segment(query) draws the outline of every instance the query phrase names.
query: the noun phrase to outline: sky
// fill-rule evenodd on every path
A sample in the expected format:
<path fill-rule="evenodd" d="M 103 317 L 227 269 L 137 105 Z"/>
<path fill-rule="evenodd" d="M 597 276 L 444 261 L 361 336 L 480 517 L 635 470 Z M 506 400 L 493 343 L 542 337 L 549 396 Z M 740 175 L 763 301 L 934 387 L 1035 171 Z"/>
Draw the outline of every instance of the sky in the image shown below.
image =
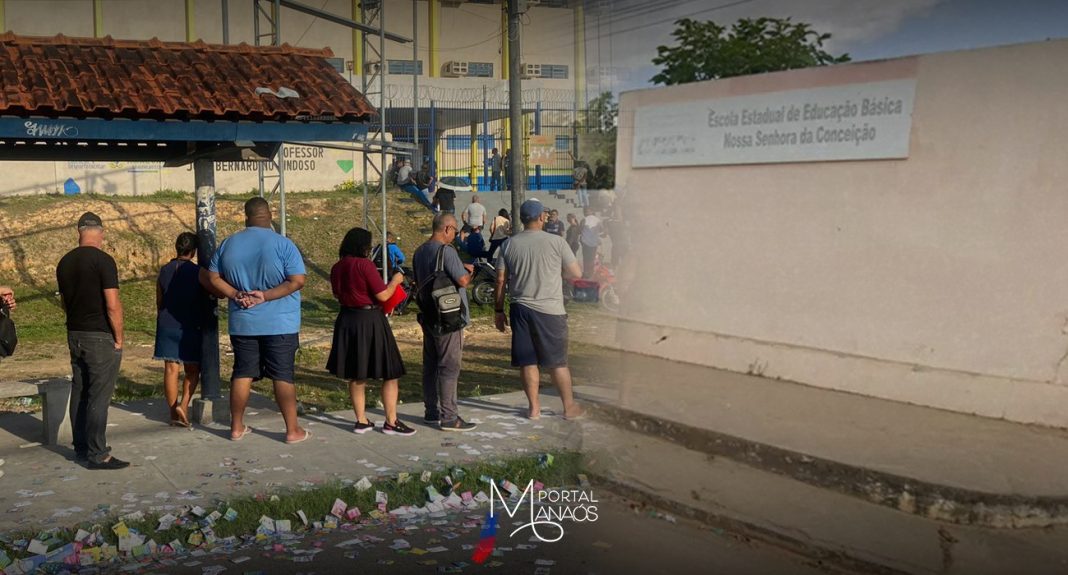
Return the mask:
<path fill-rule="evenodd" d="M 589 79 L 590 93 L 609 90 L 614 92 L 651 86 L 649 80 L 659 69 L 651 64 L 658 45 L 672 43 L 673 21 L 685 17 L 728 24 L 740 18 L 789 17 L 796 21 L 810 23 L 817 31 L 832 33 L 832 40 L 824 47 L 833 54 L 848 53 L 854 61 L 868 60 L 1062 38 L 1068 38 L 1068 0 L 617 0 L 587 0 L 587 62 L 592 74 L 599 68 L 604 72 Z"/>

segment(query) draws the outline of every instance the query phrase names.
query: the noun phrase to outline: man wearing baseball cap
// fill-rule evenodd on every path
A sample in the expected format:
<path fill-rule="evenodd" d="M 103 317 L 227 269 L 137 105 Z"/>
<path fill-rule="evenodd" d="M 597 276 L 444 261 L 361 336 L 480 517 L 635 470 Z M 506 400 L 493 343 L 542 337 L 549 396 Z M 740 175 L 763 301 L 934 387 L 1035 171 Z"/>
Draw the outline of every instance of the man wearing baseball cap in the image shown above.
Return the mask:
<path fill-rule="evenodd" d="M 512 329 L 512 365 L 520 368 L 525 392 L 529 403 L 528 417 L 535 420 L 541 416 L 538 394 L 541 368 L 548 370 L 562 400 L 565 419 L 577 419 L 583 415 L 583 409 L 573 400 L 571 376 L 567 361 L 568 339 L 567 315 L 564 305 L 561 277 L 576 278 L 581 277 L 581 270 L 572 251 L 564 239 L 556 234 L 544 233 L 545 213 L 540 201 L 531 198 L 521 205 L 519 213 L 525 231 L 514 235 L 501 246 L 497 264 L 498 275 L 496 287 L 495 325 L 503 333 L 510 321 Z M 506 316 L 504 307 L 506 287 L 511 298 L 510 316 Z"/>
<path fill-rule="evenodd" d="M 110 470 L 126 468 L 129 463 L 112 456 L 106 438 L 108 410 L 114 391 L 122 357 L 123 343 L 123 308 L 119 296 L 119 280 L 114 259 L 102 250 L 104 230 L 101 218 L 92 212 L 85 212 L 77 221 L 79 245 L 64 256 L 57 265 L 56 274 L 65 314 L 72 371 L 72 382 L 70 412 L 76 460 L 85 461 L 90 470 Z"/>

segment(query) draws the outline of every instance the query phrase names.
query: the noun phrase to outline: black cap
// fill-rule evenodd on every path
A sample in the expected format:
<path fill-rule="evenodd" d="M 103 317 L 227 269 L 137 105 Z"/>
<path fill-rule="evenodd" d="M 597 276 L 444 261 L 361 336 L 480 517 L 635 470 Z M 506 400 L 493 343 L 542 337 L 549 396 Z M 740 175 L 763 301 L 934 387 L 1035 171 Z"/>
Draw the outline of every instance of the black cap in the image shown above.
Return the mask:
<path fill-rule="evenodd" d="M 93 227 L 103 227 L 101 218 L 93 212 L 84 212 L 78 220 L 77 225 L 78 229 Z"/>

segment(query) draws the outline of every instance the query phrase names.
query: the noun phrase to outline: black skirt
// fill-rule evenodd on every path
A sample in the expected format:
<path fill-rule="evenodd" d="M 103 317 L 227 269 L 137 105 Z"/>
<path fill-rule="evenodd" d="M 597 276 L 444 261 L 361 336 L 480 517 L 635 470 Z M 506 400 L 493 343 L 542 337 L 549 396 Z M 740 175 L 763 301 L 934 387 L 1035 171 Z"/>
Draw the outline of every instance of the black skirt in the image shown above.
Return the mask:
<path fill-rule="evenodd" d="M 397 379 L 406 373 L 400 352 L 388 321 L 381 308 L 369 309 L 342 308 L 335 322 L 332 345 L 326 368 L 332 374 L 347 381 L 356 380 L 377 379 L 384 380 Z"/>

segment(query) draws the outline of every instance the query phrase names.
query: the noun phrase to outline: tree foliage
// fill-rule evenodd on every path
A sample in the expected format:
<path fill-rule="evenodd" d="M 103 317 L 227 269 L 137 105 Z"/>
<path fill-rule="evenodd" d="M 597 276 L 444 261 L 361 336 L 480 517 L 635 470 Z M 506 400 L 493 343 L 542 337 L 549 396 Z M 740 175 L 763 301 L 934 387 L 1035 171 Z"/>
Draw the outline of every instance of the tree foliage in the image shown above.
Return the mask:
<path fill-rule="evenodd" d="M 653 63 L 664 67 L 651 81 L 657 84 L 672 85 L 707 80 L 848 62 L 850 58 L 847 53 L 836 57 L 823 50 L 823 43 L 832 36 L 828 33 L 820 34 L 804 23 L 795 23 L 790 19 L 761 18 L 737 20 L 729 29 L 713 21 L 679 20 L 672 35 L 677 43 L 672 46 L 659 46 Z"/>
<path fill-rule="evenodd" d="M 612 93 L 605 91 L 589 103 L 588 114 L 589 130 L 604 134 L 615 135 L 617 127 L 617 123 L 619 107 Z"/>
<path fill-rule="evenodd" d="M 614 169 L 616 149 L 619 105 L 611 92 L 604 92 L 589 102 L 584 119 L 580 119 L 577 124 L 580 129 L 578 150 L 574 158 L 576 162 L 584 162 L 590 171 L 589 188 L 594 189 L 609 189 L 614 187 Z"/>

